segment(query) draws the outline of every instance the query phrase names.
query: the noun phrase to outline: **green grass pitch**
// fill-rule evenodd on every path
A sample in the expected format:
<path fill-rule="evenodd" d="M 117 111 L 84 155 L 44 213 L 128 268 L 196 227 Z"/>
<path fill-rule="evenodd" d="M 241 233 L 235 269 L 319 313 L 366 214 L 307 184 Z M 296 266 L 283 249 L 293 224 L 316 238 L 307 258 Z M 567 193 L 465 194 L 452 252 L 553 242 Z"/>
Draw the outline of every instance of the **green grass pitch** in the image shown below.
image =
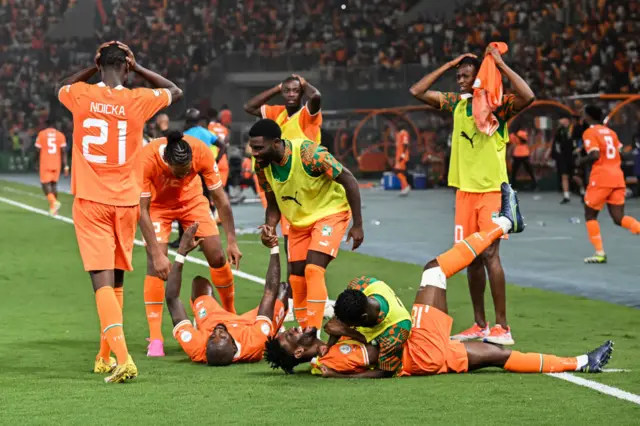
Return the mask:
<path fill-rule="evenodd" d="M 137 246 L 134 253 L 135 271 L 125 277 L 125 329 L 128 345 L 141 373 L 138 380 L 126 385 L 109 385 L 91 371 L 98 344 L 99 325 L 90 281 L 81 264 L 72 225 L 0 202 L 0 290 L 0 424 L 312 424 L 507 424 L 637 424 L 640 406 L 584 387 L 542 375 L 518 375 L 490 369 L 467 375 L 378 380 L 331 380 L 309 376 L 307 368 L 299 368 L 299 374 L 288 376 L 269 369 L 265 363 L 218 368 L 191 364 L 171 336 L 169 313 L 164 314 L 165 359 L 146 359 L 147 326 L 143 307 L 144 250 Z M 578 376 L 640 395 L 640 310 L 513 285 L 508 288 L 510 319 L 519 350 L 577 356 L 609 339 L 616 341 L 614 357 L 608 367 L 632 370 L 628 372 Z M 330 297 L 334 298 L 354 275 L 373 274 L 391 284 L 406 305 L 411 306 L 421 274 L 421 267 L 343 251 L 329 268 L 327 279 Z M 455 332 L 469 325 L 473 319 L 464 276 L 459 275 L 449 281 L 448 299 Z M 244 254 L 242 270 L 263 277 L 269 256 L 255 236 L 240 236 L 240 247 Z M 0 196 L 42 209 L 48 208 L 37 188 L 0 182 Z M 256 307 L 263 288 L 254 282 L 236 279 L 236 305 L 240 312 Z M 203 266 L 187 263 L 183 271 L 186 278 L 209 272 Z M 71 217 L 71 196 L 61 195 L 63 216 Z M 30 192 L 33 196 L 2 190 L 3 185 Z M 190 292 L 183 290 L 185 300 Z"/>

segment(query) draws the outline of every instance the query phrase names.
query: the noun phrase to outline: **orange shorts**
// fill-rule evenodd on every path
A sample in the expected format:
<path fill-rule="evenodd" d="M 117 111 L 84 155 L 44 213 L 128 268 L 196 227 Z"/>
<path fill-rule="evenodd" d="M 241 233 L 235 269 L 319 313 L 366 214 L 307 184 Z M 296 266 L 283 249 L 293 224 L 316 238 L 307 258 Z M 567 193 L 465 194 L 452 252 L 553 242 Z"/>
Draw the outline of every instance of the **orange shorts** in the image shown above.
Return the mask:
<path fill-rule="evenodd" d="M 292 226 L 289 227 L 288 243 L 288 258 L 289 262 L 293 262 L 306 260 L 308 251 L 312 250 L 326 254 L 334 258 L 337 256 L 340 245 L 349 225 L 351 218 L 351 211 L 347 211 L 331 215 L 319 220 L 307 228 L 296 228 Z"/>
<path fill-rule="evenodd" d="M 40 179 L 41 183 L 43 183 L 58 182 L 58 181 L 60 177 L 60 169 L 43 169 L 45 170 L 40 170 Z"/>
<path fill-rule="evenodd" d="M 171 233 L 171 228 L 173 221 L 178 221 L 180 225 L 185 229 L 195 222 L 199 222 L 199 226 L 195 237 L 207 237 L 220 234 L 219 233 L 215 220 L 211 212 L 209 202 L 204 196 L 199 196 L 184 204 L 180 207 L 171 209 L 170 208 L 164 209 L 160 206 L 152 205 L 150 209 L 150 214 L 156 236 L 158 242 L 168 244 Z"/>
<path fill-rule="evenodd" d="M 626 188 L 624 187 L 613 188 L 597 186 L 589 186 L 586 191 L 584 199 L 586 205 L 591 208 L 598 211 L 602 209 L 605 204 L 616 205 L 625 205 L 625 200 Z"/>
<path fill-rule="evenodd" d="M 281 219 L 280 224 L 283 237 L 288 237 L 290 233 L 291 226 L 289 221 L 283 216 L 281 216 Z"/>
<path fill-rule="evenodd" d="M 492 219 L 497 218 L 501 207 L 501 192 L 474 193 L 458 190 L 456 193 L 454 243 L 457 243 L 477 232 L 492 230 L 495 226 Z M 500 238 L 506 239 L 506 235 Z"/>
<path fill-rule="evenodd" d="M 258 311 L 258 307 L 241 315 L 238 315 L 225 311 L 215 298 L 209 295 L 204 295 L 199 297 L 192 302 L 192 308 L 198 330 L 203 330 L 212 331 L 215 326 L 221 322 L 232 321 L 237 323 L 250 325 L 255 323 Z M 277 299 L 274 308 L 274 314 L 272 320 L 275 332 L 279 330 L 283 323 L 287 313 L 285 311 L 283 302 Z"/>
<path fill-rule="evenodd" d="M 413 323 L 410 336 L 405 344 L 402 358 L 403 366 L 400 376 L 445 374 L 446 373 L 462 373 L 468 371 L 468 356 L 463 343 L 455 340 L 450 340 L 453 319 L 443 312 L 431 306 L 419 304 L 414 304 L 412 309 Z"/>
<path fill-rule="evenodd" d="M 85 271 L 94 271 L 118 269 L 128 271 L 133 270 L 132 261 L 132 255 L 137 225 L 140 214 L 139 206 L 113 206 L 82 199 L 75 198 L 73 205 L 73 217 L 77 240 Z"/>

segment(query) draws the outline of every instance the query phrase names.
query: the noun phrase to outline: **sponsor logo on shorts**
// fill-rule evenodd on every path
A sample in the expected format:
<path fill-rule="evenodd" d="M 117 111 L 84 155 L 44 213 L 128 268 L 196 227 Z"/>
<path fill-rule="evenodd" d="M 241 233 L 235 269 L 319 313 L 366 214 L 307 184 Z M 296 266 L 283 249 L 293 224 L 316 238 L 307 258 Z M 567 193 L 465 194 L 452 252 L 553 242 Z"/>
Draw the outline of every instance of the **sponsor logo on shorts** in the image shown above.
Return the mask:
<path fill-rule="evenodd" d="M 182 331 L 180 335 L 180 339 L 185 343 L 187 343 L 191 341 L 192 339 L 192 334 L 188 331 L 184 330 L 186 331 Z"/>
<path fill-rule="evenodd" d="M 349 354 L 352 350 L 352 349 L 349 345 L 345 344 L 341 345 L 340 344 L 339 351 L 344 355 L 345 355 Z"/>
<path fill-rule="evenodd" d="M 332 227 L 328 225 L 324 225 L 321 231 L 321 235 L 325 237 L 328 237 L 332 235 L 333 228 Z"/>
<path fill-rule="evenodd" d="M 264 335 L 268 336 L 269 335 L 271 330 L 269 324 L 265 323 L 264 322 L 261 326 L 261 331 Z"/>
<path fill-rule="evenodd" d="M 207 312 L 205 308 L 203 307 L 198 311 L 198 315 L 200 319 L 204 318 L 207 314 Z"/>

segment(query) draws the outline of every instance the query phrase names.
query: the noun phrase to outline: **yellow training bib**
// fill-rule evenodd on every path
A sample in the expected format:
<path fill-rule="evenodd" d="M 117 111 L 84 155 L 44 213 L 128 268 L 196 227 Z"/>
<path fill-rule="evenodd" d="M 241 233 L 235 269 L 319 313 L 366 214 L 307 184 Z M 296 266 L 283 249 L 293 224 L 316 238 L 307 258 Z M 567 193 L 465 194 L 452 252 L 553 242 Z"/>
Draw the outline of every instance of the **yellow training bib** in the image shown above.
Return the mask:
<path fill-rule="evenodd" d="M 301 113 L 306 105 L 289 118 L 286 108 L 278 115 L 275 121 L 281 128 L 282 139 L 292 140 L 295 139 L 303 139 L 310 140 L 315 143 L 320 143 L 320 133 L 319 129 L 314 138 L 310 139 L 305 133 L 300 125 Z"/>
<path fill-rule="evenodd" d="M 387 284 L 382 281 L 376 281 L 364 289 L 363 292 L 367 297 L 378 295 L 384 298 L 387 302 L 389 306 L 389 311 L 385 319 L 380 323 L 372 327 L 356 327 L 357 331 L 364 335 L 368 342 L 373 340 L 391 326 L 405 320 L 411 320 L 411 316 L 393 290 Z"/>
<path fill-rule="evenodd" d="M 471 110 L 471 97 L 460 99 L 456 106 L 454 112 L 451 154 L 448 184 L 463 191 L 478 193 L 500 191 L 501 182 L 508 182 L 506 163 L 506 145 L 509 141 L 506 123 L 490 137 L 477 129 Z"/>
<path fill-rule="evenodd" d="M 290 141 L 292 146 L 291 168 L 286 180 L 281 182 L 274 177 L 272 167 L 280 167 L 272 165 L 267 166 L 264 170 L 265 176 L 275 195 L 281 213 L 295 228 L 304 228 L 309 226 L 321 219 L 330 215 L 350 210 L 344 188 L 324 174 L 317 177 L 309 176 L 303 166 L 300 149 L 305 139 L 295 139 Z"/>

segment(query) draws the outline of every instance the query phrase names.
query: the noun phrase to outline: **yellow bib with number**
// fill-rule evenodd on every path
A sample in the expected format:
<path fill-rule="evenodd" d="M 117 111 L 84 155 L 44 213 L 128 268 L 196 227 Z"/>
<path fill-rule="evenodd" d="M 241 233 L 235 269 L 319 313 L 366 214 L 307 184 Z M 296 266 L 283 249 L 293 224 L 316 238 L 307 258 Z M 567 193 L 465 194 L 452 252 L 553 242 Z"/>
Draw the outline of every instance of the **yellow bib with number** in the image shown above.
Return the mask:
<path fill-rule="evenodd" d="M 411 320 L 411 316 L 393 290 L 383 281 L 376 281 L 364 289 L 363 292 L 367 297 L 378 295 L 384 298 L 387 302 L 389 306 L 389 311 L 385 319 L 380 323 L 372 327 L 356 327 L 357 331 L 364 335 L 368 342 L 373 340 L 391 326 L 405 320 Z"/>
<path fill-rule="evenodd" d="M 471 110 L 471 97 L 460 99 L 454 111 L 451 154 L 448 184 L 463 191 L 478 193 L 500 191 L 501 182 L 508 182 L 506 163 L 506 145 L 509 140 L 506 122 L 491 137 L 477 130 Z"/>
<path fill-rule="evenodd" d="M 301 147 L 305 139 L 295 139 L 290 141 L 292 146 L 291 169 L 285 181 L 280 181 L 275 178 L 272 169 L 272 164 L 264 168 L 265 176 L 275 195 L 281 213 L 295 228 L 305 228 L 327 216 L 346 211 L 350 209 L 343 186 L 335 182 L 325 175 L 315 177 L 308 175 L 303 166 L 301 158 Z"/>

